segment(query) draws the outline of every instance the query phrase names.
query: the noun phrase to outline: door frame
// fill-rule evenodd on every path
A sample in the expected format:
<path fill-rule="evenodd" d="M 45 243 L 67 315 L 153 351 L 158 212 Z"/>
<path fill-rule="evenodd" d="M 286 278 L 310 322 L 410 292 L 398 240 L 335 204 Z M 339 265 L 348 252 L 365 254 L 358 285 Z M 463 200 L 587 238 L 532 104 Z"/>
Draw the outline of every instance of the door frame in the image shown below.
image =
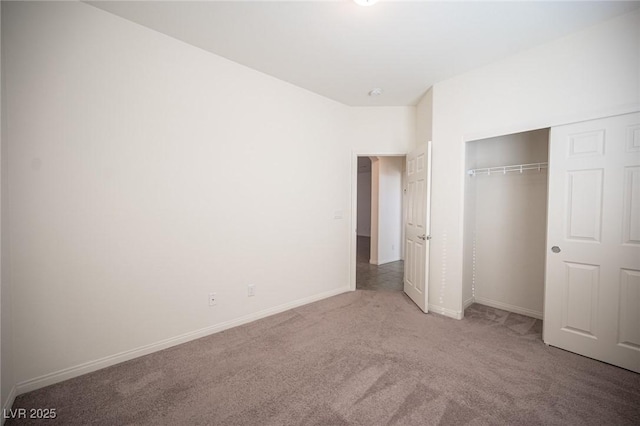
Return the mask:
<path fill-rule="evenodd" d="M 351 161 L 351 208 L 350 235 L 349 239 L 350 243 L 349 254 L 349 291 L 356 291 L 356 275 L 357 253 L 357 234 L 356 230 L 357 224 L 357 189 L 358 167 L 358 157 L 406 157 L 409 152 L 395 151 L 387 151 L 353 150 Z M 405 207 L 403 202 L 403 227 L 404 225 L 404 211 Z"/>

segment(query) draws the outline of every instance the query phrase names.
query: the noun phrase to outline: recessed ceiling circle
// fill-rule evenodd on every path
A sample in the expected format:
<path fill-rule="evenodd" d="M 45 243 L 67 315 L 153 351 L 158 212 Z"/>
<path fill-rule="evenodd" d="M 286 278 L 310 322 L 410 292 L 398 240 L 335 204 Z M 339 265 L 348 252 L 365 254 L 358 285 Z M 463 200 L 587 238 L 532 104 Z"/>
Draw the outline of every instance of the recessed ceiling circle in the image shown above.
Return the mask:
<path fill-rule="evenodd" d="M 361 6 L 370 6 L 376 3 L 377 3 L 378 0 L 354 0 L 355 3 Z"/>

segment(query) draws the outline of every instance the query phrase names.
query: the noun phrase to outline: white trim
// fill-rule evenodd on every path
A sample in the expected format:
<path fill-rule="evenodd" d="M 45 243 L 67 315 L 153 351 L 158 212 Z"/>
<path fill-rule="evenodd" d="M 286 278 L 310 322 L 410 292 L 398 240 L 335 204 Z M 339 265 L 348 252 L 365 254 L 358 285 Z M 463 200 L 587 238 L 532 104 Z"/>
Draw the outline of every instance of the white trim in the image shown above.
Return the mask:
<path fill-rule="evenodd" d="M 463 317 L 463 312 L 453 310 L 439 306 L 431 304 L 429 304 L 428 307 L 428 311 L 452 318 L 454 319 L 461 320 Z"/>
<path fill-rule="evenodd" d="M 290 302 L 241 317 L 167 339 L 92 361 L 77 365 L 21 382 L 17 384 L 17 395 L 22 394 L 69 379 L 101 369 L 187 342 L 213 334 L 285 311 L 314 302 L 347 292 L 350 290 L 347 286 Z"/>
<path fill-rule="evenodd" d="M 538 319 L 543 319 L 543 314 L 542 312 L 516 306 L 505 303 L 492 300 L 480 297 L 475 297 L 476 303 L 495 308 L 531 317 Z"/>
<path fill-rule="evenodd" d="M 399 256 L 398 258 L 388 259 L 382 260 L 378 260 L 377 265 L 382 265 L 384 264 L 396 262 L 402 260 Z"/>
<path fill-rule="evenodd" d="M 475 298 L 472 296 L 464 302 L 463 307 L 463 311 L 465 310 L 471 305 L 475 302 Z"/>
<path fill-rule="evenodd" d="M 12 408 L 14 402 L 17 395 L 17 390 L 16 386 L 13 386 L 6 400 L 3 405 L 3 414 Z M 0 425 L 4 425 L 6 419 L 4 415 L 0 416 Z"/>

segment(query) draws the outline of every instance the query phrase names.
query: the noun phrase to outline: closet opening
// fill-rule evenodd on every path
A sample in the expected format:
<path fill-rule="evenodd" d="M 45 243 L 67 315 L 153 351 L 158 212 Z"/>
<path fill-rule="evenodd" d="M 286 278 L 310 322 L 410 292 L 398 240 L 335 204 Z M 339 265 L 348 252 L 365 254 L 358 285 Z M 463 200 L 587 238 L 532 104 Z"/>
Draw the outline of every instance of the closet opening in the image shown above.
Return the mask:
<path fill-rule="evenodd" d="M 548 191 L 547 180 L 549 128 L 466 142 L 465 152 L 466 164 L 465 191 L 463 295 L 465 315 L 484 315 L 497 321 L 511 321 L 523 329 L 541 330 L 544 307 L 545 247 Z"/>

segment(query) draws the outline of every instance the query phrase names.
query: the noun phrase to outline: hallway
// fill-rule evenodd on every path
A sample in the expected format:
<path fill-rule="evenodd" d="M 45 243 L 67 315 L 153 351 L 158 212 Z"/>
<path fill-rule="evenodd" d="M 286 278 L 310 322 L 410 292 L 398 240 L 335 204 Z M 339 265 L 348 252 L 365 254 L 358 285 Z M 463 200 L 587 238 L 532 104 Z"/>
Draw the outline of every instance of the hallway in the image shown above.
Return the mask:
<path fill-rule="evenodd" d="M 357 236 L 357 255 L 356 278 L 356 288 L 363 290 L 386 291 L 403 291 L 404 261 L 392 262 L 378 266 L 369 263 L 370 241 L 370 237 Z"/>

